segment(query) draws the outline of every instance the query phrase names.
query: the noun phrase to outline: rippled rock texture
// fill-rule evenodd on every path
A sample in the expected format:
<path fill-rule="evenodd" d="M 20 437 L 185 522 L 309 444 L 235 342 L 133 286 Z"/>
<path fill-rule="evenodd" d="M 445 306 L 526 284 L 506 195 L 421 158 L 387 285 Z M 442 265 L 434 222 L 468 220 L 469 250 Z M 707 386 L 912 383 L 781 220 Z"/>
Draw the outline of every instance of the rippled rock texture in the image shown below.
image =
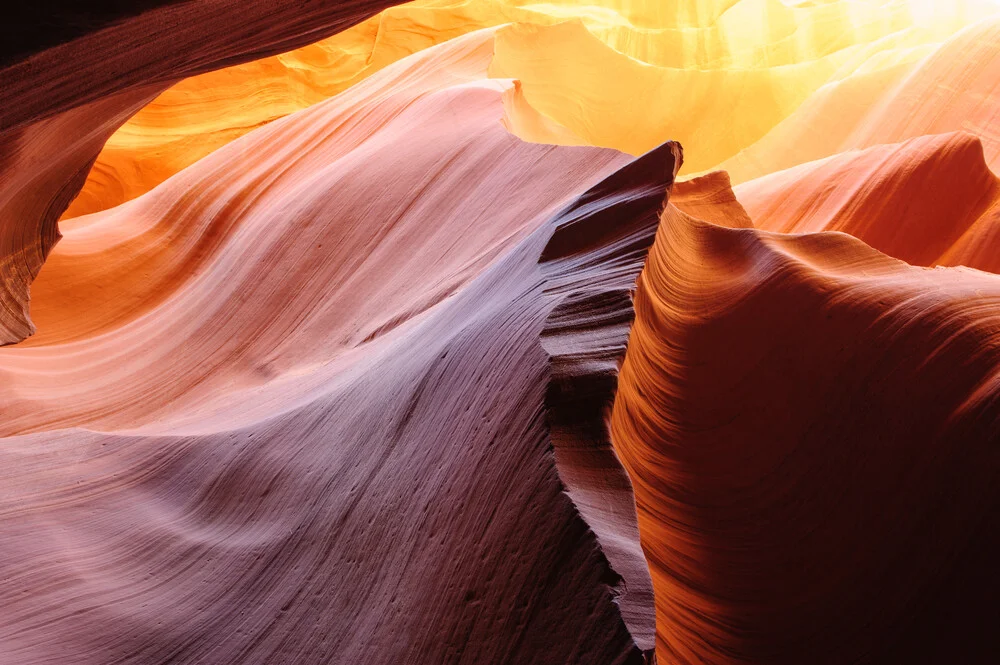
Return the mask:
<path fill-rule="evenodd" d="M 0 661 L 15 663 L 335 663 L 996 664 L 1000 480 L 1000 230 L 996 80 L 1000 7 L 996 2 L 553 0 L 274 2 L 52 3 L 46 20 L 24 21 L 0 59 L 0 365 Z"/>
<path fill-rule="evenodd" d="M 1000 414 L 997 276 L 966 268 L 932 270 L 905 265 L 842 233 L 777 234 L 732 223 L 709 224 L 671 208 L 665 215 L 636 293 L 636 317 L 614 410 L 613 439 L 635 485 L 640 527 L 656 590 L 659 654 L 664 662 L 695 663 L 795 662 L 880 663 L 990 662 L 996 655 L 994 631 L 999 616 L 993 599 L 1000 586 L 993 562 L 1000 550 L 997 485 Z"/>

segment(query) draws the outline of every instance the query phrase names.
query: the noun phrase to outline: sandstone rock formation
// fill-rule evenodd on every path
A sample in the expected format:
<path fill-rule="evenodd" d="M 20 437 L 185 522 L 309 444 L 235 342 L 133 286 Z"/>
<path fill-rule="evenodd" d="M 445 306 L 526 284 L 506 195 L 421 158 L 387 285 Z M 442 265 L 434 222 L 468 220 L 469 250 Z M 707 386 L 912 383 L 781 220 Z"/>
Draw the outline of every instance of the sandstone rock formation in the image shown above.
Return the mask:
<path fill-rule="evenodd" d="M 489 663 L 801 665 L 996 663 L 1000 481 L 1000 244 L 996 77 L 1000 7 L 994 0 L 724 0 L 669 2 L 658 0 L 470 0 L 257 2 L 144 0 L 77 5 L 55 0 L 49 13 L 0 47 L 0 386 L 0 663 Z"/>
<path fill-rule="evenodd" d="M 485 31 L 449 42 L 392 66 L 343 95 L 276 122 L 229 144 L 155 190 L 123 206 L 69 223 L 50 281 L 39 280 L 39 319 L 48 331 L 2 353 L 5 388 L 3 530 L 3 658 L 20 661 L 127 662 L 532 662 L 640 663 L 651 657 L 655 630 L 650 579 L 639 543 L 630 483 L 611 449 L 601 415 L 610 405 L 631 315 L 628 291 L 641 267 L 681 154 L 672 143 L 637 160 L 611 150 L 525 143 L 507 133 L 502 123 L 512 83 L 485 79 L 493 33 Z"/>
<path fill-rule="evenodd" d="M 307 4 L 288 1 L 191 0 L 183 2 L 158 2 L 155 8 L 133 15 L 134 8 L 110 9 L 89 27 L 98 28 L 53 47 L 29 53 L 0 69 L 0 250 L 3 288 L 0 292 L 0 344 L 19 341 L 34 332 L 28 313 L 28 288 L 59 235 L 56 222 L 79 190 L 105 141 L 126 120 L 162 91 L 185 77 L 300 46 L 350 26 L 391 4 L 388 0 L 340 2 L 321 0 Z M 43 34 L 45 29 L 29 27 L 24 29 Z M 47 43 L 29 38 L 25 44 Z"/>

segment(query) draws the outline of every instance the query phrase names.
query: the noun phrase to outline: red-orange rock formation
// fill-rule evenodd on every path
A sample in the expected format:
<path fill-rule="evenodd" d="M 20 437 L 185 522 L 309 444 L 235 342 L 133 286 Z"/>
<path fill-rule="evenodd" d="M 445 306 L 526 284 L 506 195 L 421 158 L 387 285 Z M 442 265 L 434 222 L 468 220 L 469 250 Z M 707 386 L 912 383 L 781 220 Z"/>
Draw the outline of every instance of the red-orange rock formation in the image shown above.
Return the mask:
<path fill-rule="evenodd" d="M 612 440 L 634 483 L 641 533 L 656 593 L 659 661 L 670 663 L 995 663 L 1000 579 L 993 562 L 1000 553 L 1000 396 L 999 277 L 967 268 L 913 268 L 841 233 L 786 235 L 749 228 L 744 215 L 701 221 L 671 205 L 667 209 L 636 291 L 636 313 L 612 418 Z M 771 224 L 854 223 L 871 237 L 911 252 L 936 243 L 931 221 L 917 209 L 900 218 L 897 207 L 879 208 L 896 186 L 928 207 L 935 195 L 949 202 L 936 210 L 940 232 L 953 234 L 947 222 L 977 217 L 993 184 L 974 143 L 960 135 L 859 154 L 857 180 L 829 178 L 837 161 L 805 170 L 802 189 L 755 190 Z M 902 223 L 915 225 L 913 243 L 892 235 Z M 912 184 L 932 185 L 928 172 L 946 180 L 925 195 Z M 896 158 L 912 167 L 891 175 Z M 886 166 L 885 180 L 871 176 L 877 165 Z M 882 195 L 866 199 L 863 182 Z"/>
<path fill-rule="evenodd" d="M 651 663 L 733 665 L 999 663 L 996 557 L 1000 548 L 1000 276 L 1000 201 L 997 133 L 998 7 L 984 0 L 880 2 L 576 0 L 428 1 L 363 25 L 344 51 L 308 50 L 180 86 L 118 138 L 60 231 L 55 226 L 108 138 L 135 111 L 180 79 L 306 44 L 370 16 L 388 0 L 268 2 L 141 0 L 108 4 L 84 23 L 0 46 L 0 345 L 29 336 L 28 286 L 38 335 L 0 351 L 0 580 L 0 661 L 18 663 Z M 682 157 L 675 142 L 647 151 L 670 135 L 684 138 L 693 170 L 719 169 L 673 185 Z M 283 92 L 249 111 L 266 76 Z M 173 115 L 189 101 L 209 123 Z"/>
<path fill-rule="evenodd" d="M 1000 200 L 1000 183 L 986 163 L 980 138 L 960 131 L 952 134 L 923 136 L 898 144 L 875 146 L 862 151 L 851 151 L 756 179 L 735 188 L 738 197 L 759 228 L 786 233 L 840 231 L 853 235 L 876 249 L 915 265 L 965 265 L 990 270 L 999 268 L 1000 252 L 990 249 L 989 234 L 994 233 Z"/>

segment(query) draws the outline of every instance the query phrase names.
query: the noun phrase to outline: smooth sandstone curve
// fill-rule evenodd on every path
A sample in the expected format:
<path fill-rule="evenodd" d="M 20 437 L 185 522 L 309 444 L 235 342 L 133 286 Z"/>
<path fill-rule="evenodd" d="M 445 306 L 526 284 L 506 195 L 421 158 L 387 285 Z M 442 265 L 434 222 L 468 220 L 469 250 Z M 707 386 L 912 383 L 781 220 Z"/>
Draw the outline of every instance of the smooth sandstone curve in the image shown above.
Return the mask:
<path fill-rule="evenodd" d="M 899 144 L 878 145 L 861 151 L 851 151 L 768 175 L 737 186 L 734 192 L 758 228 L 785 233 L 839 231 L 850 234 L 879 251 L 914 265 L 962 265 L 997 272 L 1000 255 L 989 237 L 996 232 L 1000 182 L 986 163 L 982 139 L 964 131 L 949 134 L 921 136 Z"/>
<path fill-rule="evenodd" d="M 637 160 L 609 150 L 524 143 L 503 129 L 512 82 L 484 80 L 491 34 L 480 32 L 398 63 L 349 93 L 250 133 L 124 207 L 79 219 L 66 235 L 67 265 L 94 255 L 109 293 L 80 293 L 89 304 L 54 327 L 68 336 L 0 350 L 12 418 L 5 422 L 3 494 L 3 655 L 19 662 L 439 662 L 524 662 L 643 663 L 651 656 L 655 628 L 651 584 L 638 540 L 631 486 L 611 449 L 597 404 L 610 405 L 631 311 L 628 295 L 655 232 L 660 207 L 681 160 L 672 143 Z M 104 296 L 113 309 L 130 288 L 121 276 L 145 271 L 157 280 L 134 310 L 94 312 Z"/>
<path fill-rule="evenodd" d="M 1000 383 L 1000 277 L 967 268 L 919 268 L 886 256 L 843 233 L 785 235 L 747 227 L 741 216 L 705 222 L 668 205 L 636 290 L 636 312 L 612 416 L 612 440 L 635 488 L 641 537 L 653 578 L 657 608 L 657 653 L 661 663 L 992 663 L 998 656 L 993 632 L 999 618 L 994 600 L 1000 581 L 993 562 L 1000 551 L 1000 453 Z M 874 221 L 892 226 L 894 217 L 882 215 Z"/>
<path fill-rule="evenodd" d="M 316 1 L 305 4 L 288 1 L 187 0 L 168 4 L 118 21 L 0 68 L 0 281 L 0 345 L 17 342 L 33 333 L 28 307 L 30 285 L 58 237 L 57 220 L 84 183 L 86 175 L 108 137 L 133 114 L 162 91 L 183 78 L 301 46 L 348 27 L 392 4 L 386 0 Z"/>

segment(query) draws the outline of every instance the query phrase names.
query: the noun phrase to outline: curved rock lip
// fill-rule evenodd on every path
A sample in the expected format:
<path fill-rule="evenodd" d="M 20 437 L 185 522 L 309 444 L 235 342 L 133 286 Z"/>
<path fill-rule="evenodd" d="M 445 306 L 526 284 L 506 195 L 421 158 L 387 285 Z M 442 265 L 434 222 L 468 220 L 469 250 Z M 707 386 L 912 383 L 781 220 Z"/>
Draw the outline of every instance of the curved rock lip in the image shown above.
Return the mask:
<path fill-rule="evenodd" d="M 570 498 L 597 538 L 609 565 L 608 581 L 627 627 L 646 658 L 653 659 L 656 631 L 652 583 L 640 543 L 632 485 L 613 448 L 607 423 L 617 388 L 617 377 L 634 315 L 631 292 L 655 236 L 661 210 L 683 159 L 681 145 L 671 141 L 632 162 L 585 194 L 564 212 L 542 253 L 541 266 L 546 279 L 545 295 L 556 303 L 545 322 L 540 339 L 550 358 L 550 379 L 546 396 L 547 420 L 557 468 Z M 620 203 L 600 210 L 594 203 L 611 197 Z"/>
<path fill-rule="evenodd" d="M 107 5 L 108 12 L 80 11 L 83 16 L 101 16 L 95 21 L 82 20 L 75 39 L 44 49 L 52 41 L 27 35 L 24 47 L 33 51 L 29 56 L 0 68 L 0 311 L 0 344 L 16 343 L 35 332 L 28 313 L 29 288 L 59 236 L 57 222 L 85 182 L 87 174 L 108 138 L 130 117 L 169 86 L 186 77 L 303 46 L 351 26 L 396 3 L 389 0 L 368 0 L 348 3 L 318 2 L 215 0 L 189 0 L 135 13 L 137 6 Z"/>

